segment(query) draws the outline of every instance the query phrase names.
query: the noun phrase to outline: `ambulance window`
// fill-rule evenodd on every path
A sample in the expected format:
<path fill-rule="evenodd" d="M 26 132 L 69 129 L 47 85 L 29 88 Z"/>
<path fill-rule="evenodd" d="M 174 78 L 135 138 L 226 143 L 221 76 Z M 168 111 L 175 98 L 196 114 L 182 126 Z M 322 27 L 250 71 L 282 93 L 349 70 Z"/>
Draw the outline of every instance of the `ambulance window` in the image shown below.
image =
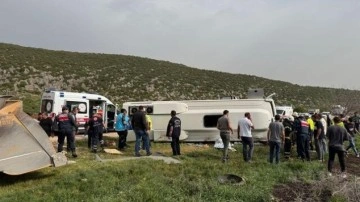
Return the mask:
<path fill-rule="evenodd" d="M 41 112 L 44 112 L 51 113 L 53 109 L 53 100 L 42 100 L 41 108 Z"/>
<path fill-rule="evenodd" d="M 204 127 L 209 128 L 218 126 L 217 125 L 217 123 L 218 119 L 223 115 L 205 115 L 204 118 Z"/>
<path fill-rule="evenodd" d="M 79 108 L 79 112 L 77 113 L 82 114 L 87 114 L 87 103 L 85 102 L 78 102 L 72 101 L 68 101 L 67 100 L 66 105 L 71 111 L 74 107 L 78 107 Z"/>

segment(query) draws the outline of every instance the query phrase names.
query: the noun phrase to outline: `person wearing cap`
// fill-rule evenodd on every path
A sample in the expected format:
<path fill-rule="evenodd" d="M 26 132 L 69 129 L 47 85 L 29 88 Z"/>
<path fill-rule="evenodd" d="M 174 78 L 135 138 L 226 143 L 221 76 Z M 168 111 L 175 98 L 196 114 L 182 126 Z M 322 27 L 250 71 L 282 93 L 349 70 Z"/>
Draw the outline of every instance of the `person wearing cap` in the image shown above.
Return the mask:
<path fill-rule="evenodd" d="M 62 113 L 56 116 L 55 121 L 57 122 L 59 130 L 58 143 L 58 152 L 62 152 L 65 138 L 66 136 L 69 146 L 70 144 L 70 149 L 72 153 L 72 155 L 75 159 L 77 156 L 76 151 L 73 134 L 73 128 L 76 124 L 75 121 L 72 116 L 69 115 L 69 111 L 67 107 L 65 105 L 62 109 Z"/>
<path fill-rule="evenodd" d="M 173 109 L 170 113 L 171 117 L 168 124 L 166 136 L 169 138 L 171 138 L 171 145 L 173 153 L 174 156 L 181 155 L 180 149 L 180 145 L 179 140 L 181 132 L 181 121 L 176 115 L 176 111 L 174 110 Z"/>
<path fill-rule="evenodd" d="M 141 146 L 140 145 L 142 139 L 145 143 L 145 148 L 147 156 L 149 156 L 152 154 L 150 150 L 149 143 L 149 126 L 146 120 L 146 118 L 143 106 L 139 106 L 139 110 L 132 115 L 131 124 L 135 133 L 136 137 L 135 150 L 135 156 L 140 157 L 140 150 Z"/>
<path fill-rule="evenodd" d="M 228 110 L 224 110 L 223 112 L 223 116 L 220 117 L 217 122 L 217 129 L 220 130 L 220 136 L 222 140 L 224 147 L 222 160 L 224 163 L 229 159 L 228 154 L 228 149 L 230 142 L 230 132 L 233 133 L 233 131 L 230 124 L 229 116 L 229 112 Z"/>

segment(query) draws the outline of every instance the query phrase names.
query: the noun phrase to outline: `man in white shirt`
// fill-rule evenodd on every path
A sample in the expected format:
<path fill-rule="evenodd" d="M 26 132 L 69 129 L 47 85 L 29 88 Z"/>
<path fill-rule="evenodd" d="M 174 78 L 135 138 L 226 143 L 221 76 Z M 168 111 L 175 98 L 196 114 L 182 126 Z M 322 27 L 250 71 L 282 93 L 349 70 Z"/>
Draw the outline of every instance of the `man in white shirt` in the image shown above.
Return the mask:
<path fill-rule="evenodd" d="M 242 142 L 243 146 L 243 157 L 245 162 L 250 162 L 253 154 L 253 148 L 254 146 L 251 131 L 251 129 L 254 129 L 254 126 L 251 119 L 251 116 L 249 112 L 245 112 L 245 117 L 239 120 L 238 125 L 238 130 L 237 128 L 239 138 L 241 137 Z M 247 146 L 249 146 L 249 149 L 247 149 Z"/>

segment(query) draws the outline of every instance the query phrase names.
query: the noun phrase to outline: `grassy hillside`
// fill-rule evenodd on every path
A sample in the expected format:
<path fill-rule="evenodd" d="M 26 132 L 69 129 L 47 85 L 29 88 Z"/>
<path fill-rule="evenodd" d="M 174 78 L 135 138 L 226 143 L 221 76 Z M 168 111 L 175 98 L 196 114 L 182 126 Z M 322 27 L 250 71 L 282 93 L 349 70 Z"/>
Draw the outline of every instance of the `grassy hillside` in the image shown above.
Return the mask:
<path fill-rule="evenodd" d="M 341 89 L 299 86 L 286 82 L 276 81 L 249 75 L 233 74 L 192 68 L 179 64 L 169 62 L 131 56 L 119 55 L 82 53 L 47 50 L 0 43 L 0 94 L 13 94 L 24 100 L 26 112 L 33 113 L 38 111 L 41 92 L 45 87 L 52 87 L 69 91 L 75 91 L 96 92 L 104 95 L 116 103 L 120 104 L 126 101 L 153 100 L 211 99 L 226 95 L 233 95 L 245 98 L 248 88 L 264 88 L 266 94 L 277 93 L 275 98 L 276 104 L 292 104 L 303 109 L 310 108 L 320 108 L 326 110 L 333 104 L 339 104 L 351 100 L 359 100 L 360 92 Z"/>

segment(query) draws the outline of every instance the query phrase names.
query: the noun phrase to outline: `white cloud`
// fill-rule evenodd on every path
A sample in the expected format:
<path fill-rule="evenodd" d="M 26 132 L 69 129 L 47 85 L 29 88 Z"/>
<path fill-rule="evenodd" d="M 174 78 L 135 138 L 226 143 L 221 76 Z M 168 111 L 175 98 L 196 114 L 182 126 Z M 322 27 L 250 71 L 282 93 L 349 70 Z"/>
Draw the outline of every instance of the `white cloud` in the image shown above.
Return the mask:
<path fill-rule="evenodd" d="M 357 67 L 360 61 L 360 40 L 359 1 L 287 1 L 283 0 L 271 1 L 254 0 L 250 1 L 230 1 L 180 0 L 176 1 L 160 0 L 100 0 L 55 1 L 37 0 L 3 0 L 0 9 L 0 37 L 3 42 L 53 49 L 128 54 L 172 61 L 192 66 L 236 73 L 244 73 L 309 85 L 318 85 L 336 87 L 346 87 L 360 89 L 360 85 L 356 80 L 360 72 Z"/>

